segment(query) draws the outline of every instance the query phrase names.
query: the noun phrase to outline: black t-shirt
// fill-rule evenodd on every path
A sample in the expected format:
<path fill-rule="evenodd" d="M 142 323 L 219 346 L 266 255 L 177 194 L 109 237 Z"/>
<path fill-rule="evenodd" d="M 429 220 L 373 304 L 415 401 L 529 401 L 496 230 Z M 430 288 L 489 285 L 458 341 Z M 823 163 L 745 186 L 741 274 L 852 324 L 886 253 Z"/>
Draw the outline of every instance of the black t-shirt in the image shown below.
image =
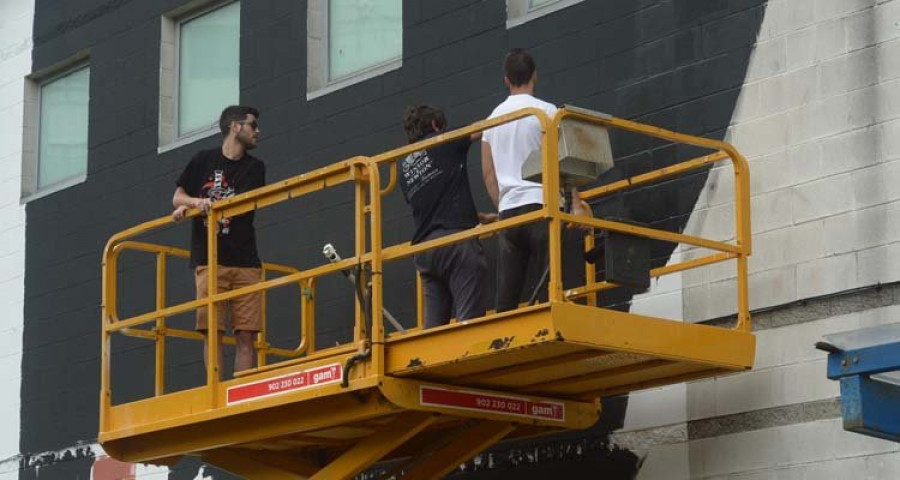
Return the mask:
<path fill-rule="evenodd" d="M 467 171 L 467 153 L 471 143 L 467 137 L 459 140 L 414 153 L 401 160 L 398 165 L 400 185 L 407 203 L 411 205 L 416 229 L 411 242 L 415 245 L 435 230 L 457 230 L 470 228 L 478 224 L 477 212 L 471 193 Z M 434 132 L 424 138 L 436 135 Z"/>
<path fill-rule="evenodd" d="M 263 162 L 247 154 L 238 160 L 230 160 L 222 154 L 221 148 L 197 152 L 178 179 L 176 185 L 183 188 L 189 196 L 203 198 L 211 198 L 213 202 L 229 198 L 265 185 L 265 166 Z M 254 210 L 234 217 L 222 219 L 218 226 L 218 265 L 234 267 L 257 267 L 261 265 L 258 255 L 253 223 Z M 207 264 L 207 217 L 194 217 L 192 228 L 190 267 Z"/>

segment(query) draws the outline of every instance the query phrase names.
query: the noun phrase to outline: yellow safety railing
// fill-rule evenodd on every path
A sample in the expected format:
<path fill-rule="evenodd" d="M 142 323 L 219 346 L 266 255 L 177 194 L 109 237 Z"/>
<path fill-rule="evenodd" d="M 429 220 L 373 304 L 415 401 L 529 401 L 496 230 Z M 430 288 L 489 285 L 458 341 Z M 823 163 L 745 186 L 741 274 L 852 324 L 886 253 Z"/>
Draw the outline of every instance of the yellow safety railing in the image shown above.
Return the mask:
<path fill-rule="evenodd" d="M 353 267 L 365 261 L 360 255 L 335 263 L 303 271 L 291 267 L 266 263 L 263 267 L 264 272 L 276 272 L 282 275 L 273 279 L 265 277 L 260 283 L 224 293 L 217 292 L 217 282 L 209 282 L 208 297 L 166 307 L 166 261 L 168 257 L 186 257 L 190 254 L 182 249 L 139 242 L 132 239 L 172 224 L 170 217 L 163 217 L 131 228 L 115 235 L 108 241 L 103 254 L 101 377 L 101 427 L 107 428 L 107 414 L 111 404 L 111 336 L 117 333 L 135 337 L 152 339 L 157 342 L 155 389 L 157 395 L 164 394 L 165 337 L 174 337 L 202 340 L 204 336 L 196 332 L 166 328 L 166 318 L 204 308 L 208 308 L 208 328 L 215 332 L 220 321 L 214 304 L 240 296 L 295 284 L 301 291 L 300 344 L 294 349 L 280 349 L 269 346 L 266 335 L 267 327 L 264 309 L 262 328 L 257 343 L 259 364 L 265 368 L 265 355 L 291 358 L 315 352 L 315 321 L 314 312 L 315 282 L 318 277 Z M 217 235 L 214 229 L 219 219 L 240 214 L 351 181 L 357 181 L 357 196 L 365 193 L 367 162 L 365 157 L 357 157 L 212 204 L 208 226 L 209 276 L 217 277 Z M 118 308 L 118 260 L 121 253 L 130 250 L 152 253 L 157 256 L 156 309 L 130 318 L 120 318 Z M 216 336 L 212 336 L 206 357 L 207 373 L 206 383 L 211 407 L 216 404 L 216 387 L 219 381 L 217 358 L 220 346 Z M 357 340 L 364 338 L 362 312 L 357 305 Z M 357 197 L 356 219 L 363 218 L 364 199 Z M 364 253 L 365 238 L 357 242 L 358 254 Z M 188 212 L 188 219 L 200 215 L 198 210 Z M 152 323 L 152 330 L 137 328 Z M 233 339 L 225 337 L 225 343 L 234 343 Z"/>
<path fill-rule="evenodd" d="M 267 336 L 267 297 L 263 294 L 261 305 L 261 330 L 255 342 L 258 365 L 265 365 L 269 355 L 285 358 L 291 358 L 301 356 L 310 348 L 314 336 L 308 328 L 314 315 L 313 279 L 309 279 L 298 282 L 301 303 L 299 319 L 299 330 L 302 339 L 295 349 L 284 349 L 271 346 Z M 189 258 L 191 253 L 187 250 L 135 241 L 125 241 L 116 245 L 110 258 L 111 268 L 115 270 L 119 258 L 123 252 L 134 251 L 156 254 L 156 311 L 162 310 L 166 308 L 168 258 Z M 125 328 L 120 331 L 123 335 L 156 341 L 155 395 L 164 395 L 165 342 L 166 336 L 192 340 L 203 341 L 205 336 L 196 331 L 171 328 L 166 325 L 166 318 L 162 316 L 157 318 L 151 329 L 141 329 L 134 327 Z M 265 280 L 270 272 L 289 274 L 298 272 L 295 268 L 263 262 L 261 270 L 261 279 Z M 236 340 L 231 336 L 223 336 L 223 342 L 234 346 Z"/>
<path fill-rule="evenodd" d="M 259 283 L 228 292 L 218 292 L 216 282 L 209 282 L 209 296 L 166 307 L 165 276 L 167 257 L 187 257 L 185 250 L 134 241 L 135 237 L 172 224 L 168 217 L 150 221 L 116 234 L 108 241 L 103 257 L 101 388 L 101 429 L 108 427 L 104 418 L 110 406 L 110 337 L 117 333 L 156 340 L 156 395 L 164 394 L 162 372 L 165 360 L 165 337 L 203 339 L 195 332 L 167 328 L 164 319 L 206 306 L 210 331 L 216 331 L 219 320 L 214 304 L 243 295 L 296 284 L 302 291 L 300 346 L 292 350 L 271 348 L 261 333 L 258 372 L 357 350 L 371 357 L 371 367 L 366 370 L 367 376 L 383 376 L 386 336 L 383 319 L 383 264 L 473 238 L 485 238 L 505 229 L 535 222 L 546 222 L 549 233 L 549 302 L 566 302 L 586 298 L 589 305 L 596 305 L 596 293 L 618 287 L 610 282 L 596 282 L 594 265 L 585 263 L 586 285 L 564 291 L 561 255 L 562 224 L 572 224 L 713 250 L 714 254 L 653 269 L 650 274 L 656 277 L 729 260 L 737 261 L 737 330 L 750 331 L 749 303 L 747 293 L 747 258 L 751 251 L 748 163 L 729 143 L 674 132 L 617 118 L 590 115 L 562 108 L 552 120 L 542 111 L 531 107 L 445 133 L 371 157 L 355 157 L 212 204 L 208 224 L 209 276 L 217 278 L 217 221 L 352 181 L 355 186 L 354 222 L 355 256 L 301 271 L 292 267 L 266 264 L 266 270 L 282 274 L 276 278 L 265 278 Z M 589 200 L 666 179 L 728 160 L 733 165 L 735 206 L 735 243 L 730 243 L 609 220 L 568 214 L 560 210 L 558 151 L 558 124 L 569 117 L 664 140 L 713 150 L 710 154 L 582 192 L 582 199 Z M 382 239 L 382 198 L 393 191 L 397 183 L 396 161 L 416 151 L 458 139 L 533 115 L 542 125 L 543 209 L 416 244 L 404 243 L 384 247 Z M 356 302 L 353 344 L 315 350 L 314 294 L 316 278 L 356 267 L 364 285 L 370 285 L 369 306 Z M 117 303 L 117 257 L 128 249 L 157 254 L 156 310 L 127 318 L 119 318 Z M 207 388 L 211 409 L 217 405 L 218 369 L 216 359 L 221 346 L 213 335 L 207 353 Z M 423 304 L 420 284 L 417 289 L 417 320 L 422 327 Z M 278 363 L 264 364 L 266 354 L 289 358 Z M 389 168 L 388 185 L 382 186 L 380 166 Z M 593 235 L 586 235 L 586 248 L 593 247 Z M 200 214 L 195 210 L 188 213 L 191 218 Z M 152 323 L 152 329 L 137 328 Z M 372 330 L 367 326 L 367 310 Z"/>
<path fill-rule="evenodd" d="M 643 124 L 613 117 L 595 116 L 562 108 L 551 122 L 540 109 L 524 109 L 496 119 L 502 123 L 532 115 L 540 120 L 543 131 L 542 156 L 544 176 L 544 209 L 432 240 L 412 246 L 408 243 L 386 248 L 382 254 L 385 261 L 407 257 L 421 252 L 478 237 L 490 236 L 503 229 L 549 219 L 550 301 L 572 300 L 588 296 L 589 305 L 597 305 L 595 293 L 619 287 L 611 282 L 595 282 L 595 265 L 585 261 L 587 285 L 562 292 L 561 223 L 579 225 L 652 239 L 701 247 L 719 252 L 698 258 L 652 269 L 650 277 L 657 277 L 734 259 L 737 263 L 737 330 L 750 331 L 750 325 L 747 277 L 747 258 L 751 253 L 749 170 L 746 160 L 735 148 L 726 142 L 682 134 Z M 671 178 L 727 160 L 733 165 L 735 209 L 735 244 L 608 220 L 574 215 L 562 212 L 559 203 L 559 175 L 557 159 L 558 143 L 558 126 L 564 118 L 571 118 L 678 143 L 714 150 L 712 153 L 581 192 L 581 198 L 587 201 Z M 392 182 L 381 194 L 389 194 L 395 183 L 397 161 L 410 153 L 478 133 L 494 125 L 494 121 L 484 121 L 373 157 L 371 162 L 390 165 Z M 420 327 L 424 310 L 421 281 L 417 280 L 417 320 Z M 594 235 L 585 235 L 585 247 L 588 251 L 594 247 Z"/>

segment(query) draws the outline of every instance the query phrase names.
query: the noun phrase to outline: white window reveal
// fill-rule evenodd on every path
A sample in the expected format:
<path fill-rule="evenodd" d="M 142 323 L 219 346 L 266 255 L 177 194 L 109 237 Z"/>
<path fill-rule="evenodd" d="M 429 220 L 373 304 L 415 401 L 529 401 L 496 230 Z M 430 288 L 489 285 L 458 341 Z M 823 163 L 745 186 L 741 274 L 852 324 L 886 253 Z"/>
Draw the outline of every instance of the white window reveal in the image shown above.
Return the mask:
<path fill-rule="evenodd" d="M 161 54 L 160 131 L 160 147 L 176 147 L 219 132 L 217 121 L 224 107 L 239 103 L 240 31 L 240 2 L 232 2 L 223 5 L 219 4 L 191 14 L 171 14 L 163 17 Z"/>
<path fill-rule="evenodd" d="M 312 98 L 342 88 L 400 67 L 402 62 L 402 0 L 310 0 L 308 4 L 308 97 Z"/>
<path fill-rule="evenodd" d="M 31 107 L 26 113 L 22 194 L 25 201 L 54 192 L 83 181 L 87 173 L 90 84 L 90 71 L 88 67 L 82 66 L 43 80 L 29 80 L 27 105 Z"/>
<path fill-rule="evenodd" d="M 581 2 L 582 0 L 507 0 L 507 28 L 511 28 L 529 21 L 557 11 Z"/>

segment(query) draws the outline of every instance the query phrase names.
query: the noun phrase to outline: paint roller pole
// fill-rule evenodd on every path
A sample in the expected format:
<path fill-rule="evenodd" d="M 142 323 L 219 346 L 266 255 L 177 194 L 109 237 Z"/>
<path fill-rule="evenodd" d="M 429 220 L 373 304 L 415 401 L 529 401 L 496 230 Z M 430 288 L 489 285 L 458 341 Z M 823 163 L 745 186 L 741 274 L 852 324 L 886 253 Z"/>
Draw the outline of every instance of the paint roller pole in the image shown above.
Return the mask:
<path fill-rule="evenodd" d="M 331 243 L 324 245 L 322 253 L 331 263 L 336 263 L 342 260 Z M 392 325 L 396 330 L 404 334 L 406 333 L 406 330 L 386 308 L 382 308 L 384 316 Z M 349 269 L 345 269 L 340 271 L 356 288 L 357 281 L 356 277 Z"/>

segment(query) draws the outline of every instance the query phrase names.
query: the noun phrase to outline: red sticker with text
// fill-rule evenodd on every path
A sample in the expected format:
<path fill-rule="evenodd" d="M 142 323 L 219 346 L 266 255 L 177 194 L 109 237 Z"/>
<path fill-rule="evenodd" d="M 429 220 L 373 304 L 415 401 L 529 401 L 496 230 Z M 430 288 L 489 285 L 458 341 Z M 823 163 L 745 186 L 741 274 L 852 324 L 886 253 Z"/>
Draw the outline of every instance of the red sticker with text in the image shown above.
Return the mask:
<path fill-rule="evenodd" d="M 420 386 L 420 403 L 425 406 L 432 406 L 519 416 L 542 420 L 565 421 L 565 404 L 557 402 L 535 401 L 526 398 L 489 394 L 477 392 L 458 390 L 450 390 L 424 386 Z"/>
<path fill-rule="evenodd" d="M 227 388 L 227 406 L 248 401 L 260 399 L 305 389 L 339 382 L 343 380 L 343 370 L 341 364 L 333 364 L 306 370 L 297 373 L 275 377 L 264 380 L 242 385 Z"/>

